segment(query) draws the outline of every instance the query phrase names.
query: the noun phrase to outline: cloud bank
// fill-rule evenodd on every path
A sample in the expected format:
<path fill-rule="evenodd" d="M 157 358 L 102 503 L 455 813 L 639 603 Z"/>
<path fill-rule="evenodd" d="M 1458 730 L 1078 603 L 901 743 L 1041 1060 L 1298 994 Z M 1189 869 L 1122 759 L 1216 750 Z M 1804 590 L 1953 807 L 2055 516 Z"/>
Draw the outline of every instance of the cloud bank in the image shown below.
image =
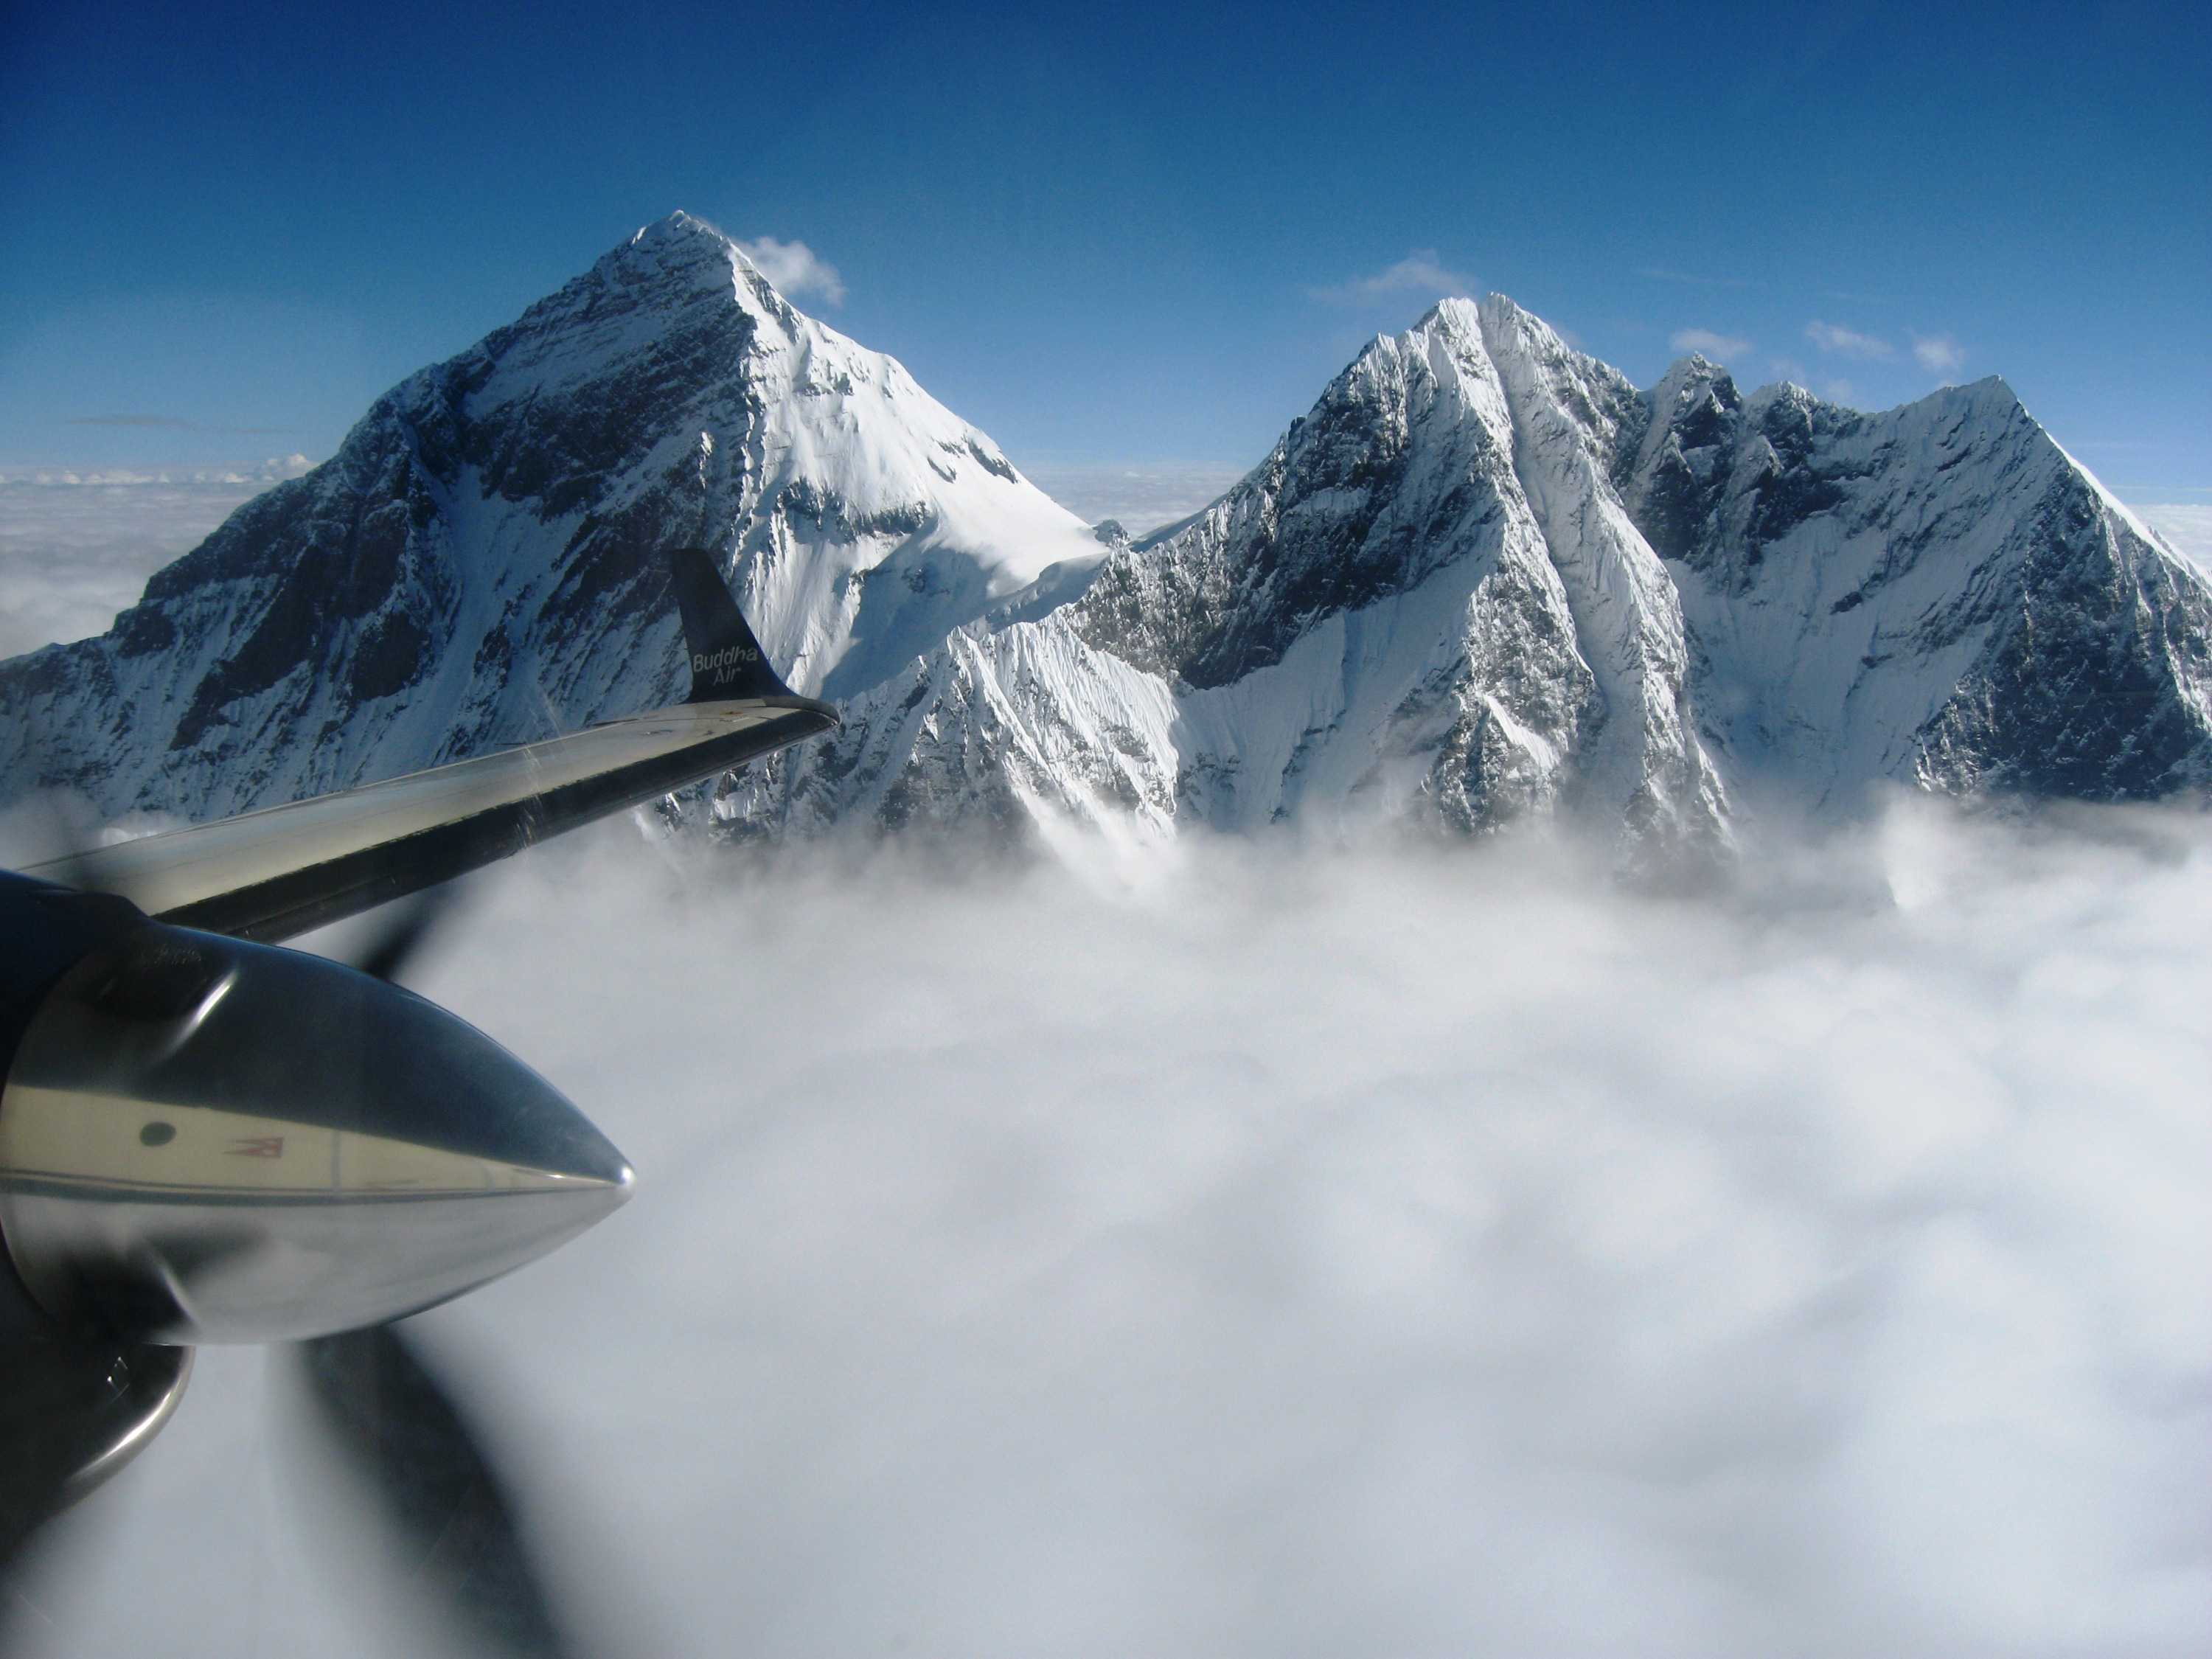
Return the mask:
<path fill-rule="evenodd" d="M 106 631 L 117 612 L 137 601 L 152 572 L 193 548 L 242 503 L 277 482 L 307 471 L 307 459 L 296 455 L 253 465 L 159 470 L 0 467 L 0 659 Z"/>
<path fill-rule="evenodd" d="M 522 1469 L 574 1605 L 623 1654 L 932 1654 L 2183 1656 L 2212 1632 L 2212 840 L 2201 820 L 2111 813 L 2025 832 L 1907 802 L 1866 832 L 1757 859 L 1733 895 L 1694 903 L 1623 894 L 1556 845 L 1334 854 L 1201 841 L 1124 867 L 945 874 L 825 855 L 763 868 L 654 852 L 632 830 L 541 849 L 490 883 L 423 982 L 584 1103 L 641 1170 L 636 1200 L 559 1255 L 422 1321 Z M 134 1651 L 184 1628 L 211 1652 L 337 1655 L 424 1649 L 403 1577 L 376 1582 L 313 1457 L 283 1435 L 289 1386 L 273 1361 L 213 1352 L 172 1429 L 58 1541 L 22 1650 L 44 1656 Z"/>
<path fill-rule="evenodd" d="M 2131 507 L 2131 510 L 2161 534 L 2174 549 L 2209 574 L 2212 574 L 2212 506 L 2164 503 Z"/>
<path fill-rule="evenodd" d="M 1142 536 L 1201 511 L 1236 485 L 1250 469 L 1215 463 L 1152 460 L 1122 463 L 1024 459 L 1018 462 L 1024 475 L 1054 500 L 1089 523 L 1114 520 L 1133 536 Z"/>

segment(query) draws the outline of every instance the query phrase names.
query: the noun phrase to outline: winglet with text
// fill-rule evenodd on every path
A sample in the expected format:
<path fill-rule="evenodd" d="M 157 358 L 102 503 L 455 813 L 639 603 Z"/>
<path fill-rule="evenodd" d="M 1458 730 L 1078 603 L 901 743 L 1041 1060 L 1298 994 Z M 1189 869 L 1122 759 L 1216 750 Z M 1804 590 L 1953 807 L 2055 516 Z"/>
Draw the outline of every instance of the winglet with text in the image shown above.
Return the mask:
<path fill-rule="evenodd" d="M 769 664 L 721 576 L 712 555 L 702 548 L 683 548 L 668 554 L 669 574 L 678 600 L 692 672 L 692 689 L 686 702 L 695 703 L 766 697 L 787 697 L 793 695 Z"/>

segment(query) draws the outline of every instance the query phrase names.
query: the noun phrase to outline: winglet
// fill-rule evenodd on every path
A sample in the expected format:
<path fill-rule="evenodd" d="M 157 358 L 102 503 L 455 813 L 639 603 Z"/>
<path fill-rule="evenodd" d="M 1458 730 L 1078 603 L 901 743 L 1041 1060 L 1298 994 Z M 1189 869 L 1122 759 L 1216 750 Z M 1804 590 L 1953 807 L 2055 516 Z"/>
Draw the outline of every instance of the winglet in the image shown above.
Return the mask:
<path fill-rule="evenodd" d="M 672 550 L 667 556 L 669 573 L 679 604 L 692 672 L 691 703 L 793 695 L 772 668 L 718 570 L 713 556 L 702 548 Z"/>

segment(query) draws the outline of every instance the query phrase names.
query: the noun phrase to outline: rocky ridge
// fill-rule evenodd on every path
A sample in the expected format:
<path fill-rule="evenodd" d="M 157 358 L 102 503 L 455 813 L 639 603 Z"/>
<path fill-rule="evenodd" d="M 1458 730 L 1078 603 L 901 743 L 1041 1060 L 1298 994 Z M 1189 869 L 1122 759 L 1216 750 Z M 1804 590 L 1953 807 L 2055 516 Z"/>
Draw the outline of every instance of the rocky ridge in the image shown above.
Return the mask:
<path fill-rule="evenodd" d="M 869 818 L 888 829 L 925 820 L 1251 826 L 1288 819 L 1341 827 L 1379 818 L 1464 833 L 1565 811 L 1615 829 L 1630 845 L 1722 840 L 1747 800 L 1818 813 L 1856 811 L 1884 783 L 1942 792 L 2123 800 L 2212 798 L 2212 589 L 2045 434 L 2001 380 L 1946 390 L 1888 414 L 1862 415 L 1782 385 L 1743 398 L 1725 370 L 1692 356 L 1644 392 L 1501 297 L 1443 302 L 1410 331 L 1370 345 L 1241 485 L 1166 539 L 1115 551 L 1080 599 L 1033 623 L 968 629 L 850 711 L 843 735 L 727 790 L 716 809 L 735 832 Z"/>

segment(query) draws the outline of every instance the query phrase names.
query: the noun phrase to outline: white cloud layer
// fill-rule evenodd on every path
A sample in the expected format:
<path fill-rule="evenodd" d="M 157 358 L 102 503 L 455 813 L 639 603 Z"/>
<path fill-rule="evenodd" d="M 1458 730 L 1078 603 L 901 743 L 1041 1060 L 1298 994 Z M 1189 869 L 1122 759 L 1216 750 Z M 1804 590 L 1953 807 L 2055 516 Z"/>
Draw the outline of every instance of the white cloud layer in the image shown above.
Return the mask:
<path fill-rule="evenodd" d="M 847 293 L 839 273 L 834 266 L 817 257 L 804 241 L 781 242 L 773 237 L 763 237 L 754 240 L 738 240 L 737 246 L 769 281 L 786 299 L 811 295 L 834 305 L 842 303 Z"/>
<path fill-rule="evenodd" d="M 1816 319 L 1808 324 L 1805 335 L 1824 351 L 1869 360 L 1885 360 L 1895 356 L 1894 348 L 1886 341 Z"/>
<path fill-rule="evenodd" d="M 0 467 L 0 659 L 106 631 L 118 611 L 137 602 L 153 571 L 196 546 L 239 506 L 276 481 L 307 471 L 307 458 L 296 455 L 252 465 L 162 469 Z"/>
<path fill-rule="evenodd" d="M 1335 287 L 1311 290 L 1313 298 L 1340 304 L 1364 304 L 1409 293 L 1441 297 L 1471 294 L 1474 285 L 1471 278 L 1445 266 L 1435 249 L 1419 250 L 1378 273 Z"/>
<path fill-rule="evenodd" d="M 550 1259 L 422 1321 L 520 1464 L 568 1597 L 628 1656 L 664 1654 L 1726 1656 L 2194 1655 L 2212 1631 L 2212 835 L 2198 817 L 2085 813 L 2072 830 L 1966 823 L 1916 801 L 1865 833 L 1758 861 L 1734 895 L 1696 902 L 1625 894 L 1554 847 L 1328 854 L 1201 842 L 1118 872 L 945 876 L 823 856 L 758 869 L 654 856 L 629 831 L 541 849 L 490 883 L 423 985 L 545 1070 L 635 1158 L 641 1189 L 626 1211 Z M 323 1467 L 283 1431 L 295 1398 L 276 1361 L 213 1350 L 172 1429 L 67 1529 L 14 1633 L 27 1655 L 147 1652 L 189 1631 L 200 1651 L 295 1656 L 424 1650 L 399 1574 L 378 1589 Z"/>
<path fill-rule="evenodd" d="M 1231 489 L 1249 469 L 1205 462 L 1151 461 L 1129 463 L 1055 461 L 1051 459 L 1019 461 L 1024 477 L 1089 524 L 1113 519 L 1133 536 L 1140 536 L 1199 513 Z"/>
<path fill-rule="evenodd" d="M 1674 351 L 1702 353 L 1715 361 L 1724 362 L 1744 356 L 1754 349 L 1753 343 L 1698 328 L 1680 330 L 1670 337 L 1670 346 Z"/>
<path fill-rule="evenodd" d="M 1966 356 L 1953 337 L 1948 334 L 1924 337 L 1914 332 L 1912 337 L 1914 355 L 1923 367 L 1933 374 L 1948 377 L 1956 374 L 1966 362 Z"/>

